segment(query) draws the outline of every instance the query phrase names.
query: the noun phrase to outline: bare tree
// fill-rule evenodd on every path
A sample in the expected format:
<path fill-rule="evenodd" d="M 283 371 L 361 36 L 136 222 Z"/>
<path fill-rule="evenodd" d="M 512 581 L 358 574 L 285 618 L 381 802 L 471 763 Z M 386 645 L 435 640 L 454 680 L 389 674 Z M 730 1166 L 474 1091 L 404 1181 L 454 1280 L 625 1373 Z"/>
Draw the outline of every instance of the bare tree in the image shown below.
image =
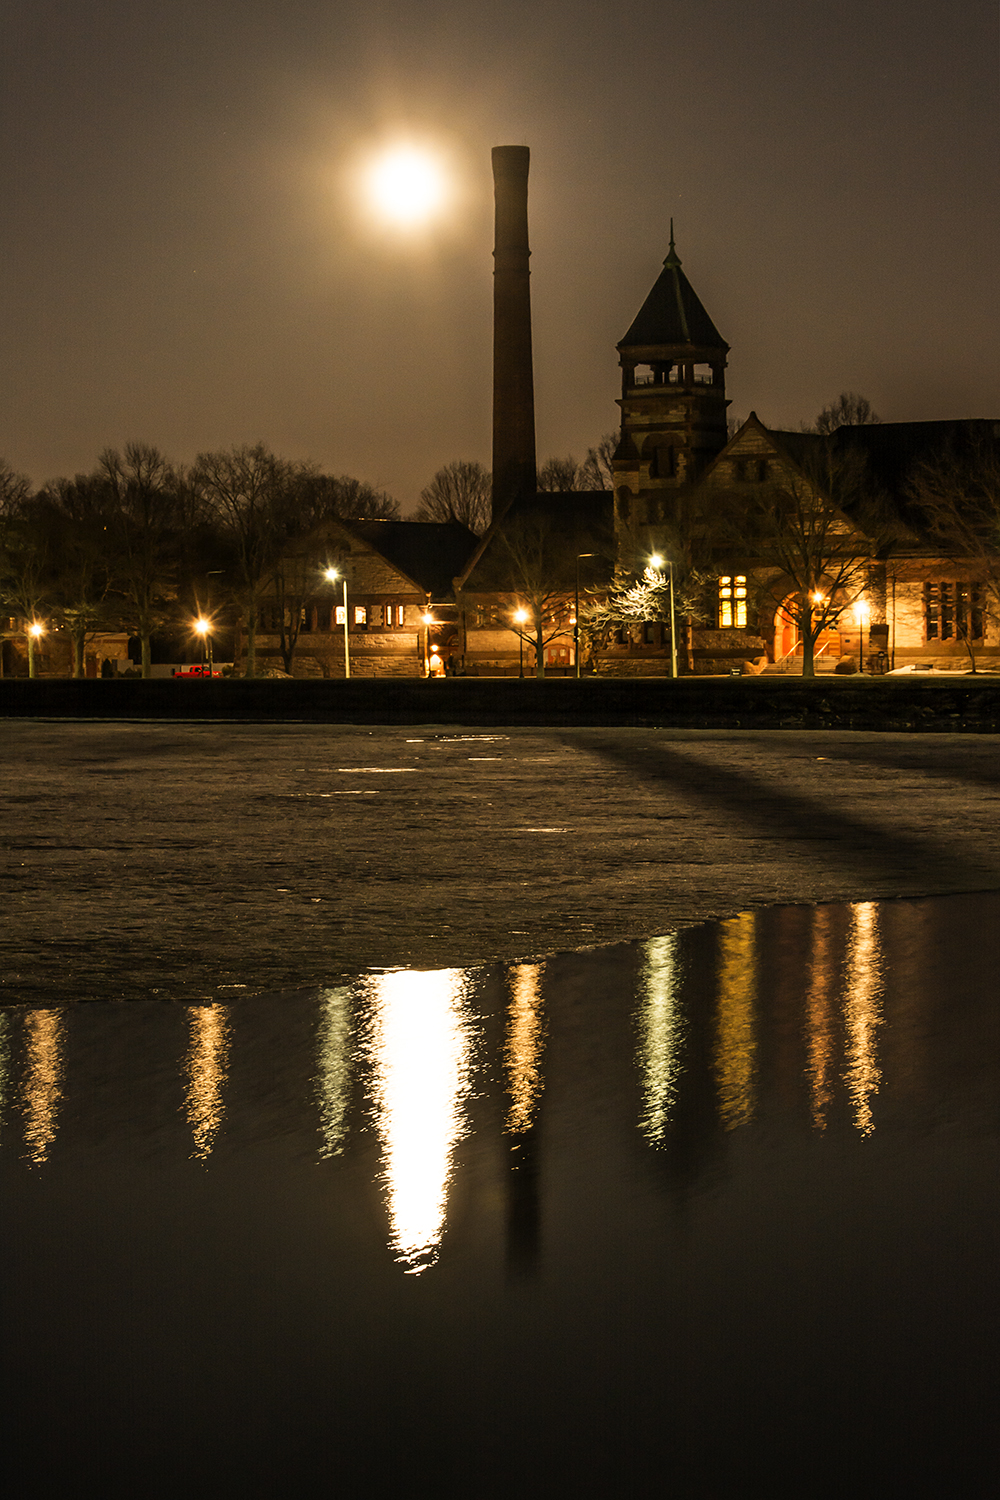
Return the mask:
<path fill-rule="evenodd" d="M 833 402 L 824 407 L 811 424 L 802 423 L 800 430 L 829 436 L 840 427 L 853 426 L 878 425 L 882 419 L 874 410 L 868 398 L 856 392 L 845 391 Z"/>
<path fill-rule="evenodd" d="M 30 493 L 31 484 L 27 475 L 16 472 L 6 459 L 0 459 L 0 517 L 13 514 Z"/>
<path fill-rule="evenodd" d="M 261 604 L 286 535 L 281 514 L 294 478 L 294 466 L 278 458 L 263 443 L 199 455 L 190 478 L 219 521 L 231 547 L 234 593 L 242 609 L 247 634 L 247 677 L 254 677 L 256 669 L 256 640 Z"/>
<path fill-rule="evenodd" d="M 821 632 L 834 626 L 842 613 L 859 599 L 869 584 L 874 560 L 890 531 L 883 503 L 869 482 L 864 456 L 855 450 L 836 450 L 829 439 L 820 439 L 801 466 L 787 467 L 774 479 L 721 498 L 716 514 L 716 541 L 741 562 L 733 571 L 756 575 L 758 593 L 782 607 L 798 629 L 803 645 L 803 677 L 814 677 L 815 644 Z"/>
<path fill-rule="evenodd" d="M 400 506 L 394 498 L 366 482 L 347 475 L 335 476 L 323 473 L 311 461 L 292 464 L 293 480 L 290 502 L 297 508 L 300 527 L 303 531 L 326 521 L 361 519 L 400 520 Z"/>
<path fill-rule="evenodd" d="M 492 499 L 492 480 L 489 472 L 479 461 L 456 461 L 441 468 L 421 493 L 420 504 L 414 516 L 414 520 L 428 522 L 458 522 L 478 535 L 482 535 L 490 524 Z"/>
<path fill-rule="evenodd" d="M 602 536 L 579 536 L 571 549 L 566 546 L 566 532 L 558 527 L 546 511 L 524 510 L 505 525 L 497 538 L 511 601 L 498 620 L 533 649 L 536 677 L 545 676 L 545 648 L 555 638 L 566 635 L 571 628 L 571 602 L 575 587 L 577 557 L 576 548 L 589 542 L 593 557 L 601 556 L 610 541 Z M 527 617 L 520 623 L 515 617 L 519 611 Z"/>
<path fill-rule="evenodd" d="M 16 473 L 4 462 L 0 462 L 0 601 L 28 624 L 27 641 L 29 676 L 36 675 L 36 641 L 29 624 L 38 623 L 51 601 L 51 561 L 49 543 L 51 539 L 38 524 L 27 478 Z"/>
<path fill-rule="evenodd" d="M 36 521 L 49 538 L 52 572 L 52 599 L 54 610 L 69 635 L 72 651 L 72 674 L 76 679 L 84 676 L 87 637 L 117 617 L 111 603 L 115 560 L 110 540 L 114 524 L 110 488 L 101 473 L 51 481 L 36 497 Z"/>
<path fill-rule="evenodd" d="M 1000 444 L 980 429 L 970 440 L 955 439 L 942 453 L 918 463 L 907 486 L 924 530 L 943 554 L 961 561 L 971 575 L 967 600 L 956 599 L 955 631 L 969 652 L 973 672 L 977 669 L 973 641 L 983 635 L 983 618 L 1000 624 Z"/>
<path fill-rule="evenodd" d="M 169 618 L 169 602 L 174 595 L 176 554 L 180 534 L 179 473 L 157 448 L 144 443 L 128 443 L 122 452 L 108 448 L 100 457 L 98 473 L 106 488 L 109 502 L 109 533 L 113 544 L 115 569 L 141 643 L 141 676 L 150 676 L 152 632 Z"/>
<path fill-rule="evenodd" d="M 537 491 L 542 492 L 551 492 L 562 493 L 576 491 L 583 487 L 580 482 L 580 467 L 575 458 L 570 455 L 563 458 L 550 458 L 541 465 L 537 473 Z"/>
<path fill-rule="evenodd" d="M 595 446 L 588 448 L 587 455 L 579 469 L 580 488 L 586 490 L 614 490 L 613 458 L 619 442 L 619 432 L 613 431 L 604 434 Z"/>

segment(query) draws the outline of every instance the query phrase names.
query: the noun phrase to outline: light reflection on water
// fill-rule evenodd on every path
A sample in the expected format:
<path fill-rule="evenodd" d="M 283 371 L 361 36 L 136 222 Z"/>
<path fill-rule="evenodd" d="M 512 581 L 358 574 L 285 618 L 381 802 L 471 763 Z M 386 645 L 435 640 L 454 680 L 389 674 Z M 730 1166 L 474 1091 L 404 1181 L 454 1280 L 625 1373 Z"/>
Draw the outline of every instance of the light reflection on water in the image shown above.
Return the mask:
<path fill-rule="evenodd" d="M 639 1021 L 640 1043 L 639 1054 L 643 1077 L 644 1105 L 641 1120 L 643 1133 L 652 1144 L 659 1144 L 677 1102 L 682 1068 L 682 1053 L 684 1030 L 681 1003 L 680 937 L 677 933 L 649 940 L 643 946 L 645 960 Z"/>
<path fill-rule="evenodd" d="M 821 1450 L 824 1475 L 842 1467 L 821 1494 L 923 1492 L 900 1462 L 925 1468 L 929 1425 L 947 1423 L 948 1493 L 980 1493 L 950 1471 L 977 1444 L 987 1365 L 1000 1341 L 994 1284 L 1000 1234 L 994 1202 L 1000 1151 L 999 897 L 765 910 L 612 949 L 502 966 L 373 973 L 336 987 L 217 1005 L 103 1004 L 0 1012 L 0 1180 L 10 1233 L 0 1237 L 0 1286 L 17 1289 L 9 1307 L 7 1413 L 39 1454 L 58 1425 L 67 1469 L 46 1493 L 67 1492 L 80 1453 L 141 1454 L 131 1487 L 96 1492 L 180 1495 L 197 1471 L 207 1493 L 306 1493 L 335 1465 L 343 1493 L 494 1497 L 634 1494 L 669 1484 L 678 1495 L 745 1495 L 747 1474 L 771 1463 L 767 1491 L 797 1493 Z M 877 1464 L 884 1432 L 888 1468 L 868 1492 L 854 1481 Z"/>
<path fill-rule="evenodd" d="M 466 1101 L 470 1086 L 475 1019 L 469 1000 L 467 974 L 461 970 L 395 971 L 368 978 L 363 985 L 370 1005 L 365 1048 L 371 1069 L 371 1098 L 376 1126 L 383 1146 L 382 1173 L 387 1193 L 391 1248 L 410 1274 L 418 1274 L 436 1261 L 443 1232 L 454 1149 L 467 1130 Z"/>
<path fill-rule="evenodd" d="M 726 1129 L 733 1129 L 750 1121 L 754 1115 L 755 1061 L 756 1044 L 755 1027 L 756 975 L 755 962 L 755 911 L 721 923 L 715 1072 L 718 1083 L 721 1116 Z"/>
<path fill-rule="evenodd" d="M 488 969 L 385 972 L 316 993 L 312 1085 L 321 1160 L 342 1155 L 362 1123 L 353 1107 L 352 1085 L 361 1086 L 380 1142 L 391 1246 L 408 1271 L 421 1272 L 438 1258 L 456 1147 L 469 1131 L 468 1102 L 486 1060 L 476 1050 L 491 1002 L 483 997 Z M 690 932 L 663 935 L 625 949 L 637 959 L 633 990 L 639 1132 L 651 1146 L 663 1147 L 691 1073 L 691 1027 L 711 1021 L 711 1067 L 718 1127 L 727 1132 L 752 1124 L 757 1108 L 759 1031 L 769 1023 L 761 1010 L 771 961 L 761 951 L 760 912 L 749 912 L 700 930 L 715 939 L 710 1002 L 697 988 L 697 966 L 686 952 Z M 885 1016 L 886 961 L 882 946 L 880 904 L 864 901 L 848 907 L 786 908 L 807 923 L 799 983 L 804 1054 L 802 1072 L 812 1126 L 823 1132 L 841 1087 L 857 1132 L 868 1137 L 877 1127 L 876 1102 L 884 1080 L 878 1049 Z M 19 1094 L 26 1157 L 37 1166 L 46 1162 L 57 1135 L 63 1083 L 66 1017 L 76 1013 L 66 1008 L 0 1012 L 0 1128 L 8 1126 L 10 1097 Z M 520 963 L 507 966 L 502 1064 L 507 1099 L 502 1130 L 516 1139 L 536 1130 L 545 1092 L 546 964 Z M 185 1081 L 183 1107 L 197 1160 L 211 1157 L 224 1124 L 230 1053 L 251 1003 L 187 1006 L 189 1041 L 180 1069 Z M 16 1085 L 18 1026 L 22 1032 L 20 1085 Z M 909 1056 L 909 1083 L 918 1062 Z"/>
<path fill-rule="evenodd" d="M 347 987 L 322 991 L 319 998 L 320 1017 L 317 1032 L 317 1095 L 322 1141 L 320 1157 L 330 1157 L 342 1153 L 346 1136 L 351 1074 L 351 990 Z"/>
<path fill-rule="evenodd" d="M 224 1091 L 230 1040 L 229 1007 L 221 1005 L 187 1006 L 190 1026 L 190 1044 L 185 1063 L 188 1084 L 184 1106 L 194 1145 L 193 1158 L 204 1159 L 209 1156 L 225 1115 Z"/>
<path fill-rule="evenodd" d="M 877 1034 L 881 1023 L 882 967 L 876 902 L 856 904 L 852 909 L 843 1004 L 847 1039 L 845 1080 L 852 1100 L 855 1124 L 863 1135 L 869 1135 L 875 1128 L 871 1101 L 878 1090 L 882 1076 L 877 1057 Z"/>
<path fill-rule="evenodd" d="M 508 1023 L 505 1055 L 510 1103 L 505 1122 L 505 1130 L 512 1135 L 522 1135 L 531 1129 L 543 1086 L 541 1067 L 543 1028 L 543 1015 L 541 985 L 544 968 L 543 964 L 519 964 L 512 966 L 509 975 L 512 996 L 508 1012 Z"/>
<path fill-rule="evenodd" d="M 26 1030 L 26 1064 L 22 1090 L 22 1106 L 26 1152 L 32 1163 L 39 1165 L 45 1162 L 58 1129 L 57 1112 L 62 1090 L 63 1057 L 63 1011 L 56 1009 L 30 1011 L 25 1018 Z"/>

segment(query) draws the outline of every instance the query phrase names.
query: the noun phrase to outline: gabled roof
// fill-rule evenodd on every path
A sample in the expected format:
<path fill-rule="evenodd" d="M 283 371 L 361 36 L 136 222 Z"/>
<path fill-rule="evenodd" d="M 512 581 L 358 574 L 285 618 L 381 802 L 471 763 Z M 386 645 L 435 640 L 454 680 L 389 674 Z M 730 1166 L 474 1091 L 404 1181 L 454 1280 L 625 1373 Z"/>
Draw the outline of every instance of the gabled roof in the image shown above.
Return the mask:
<path fill-rule="evenodd" d="M 672 221 L 670 247 L 661 273 L 628 331 L 617 347 L 621 350 L 629 348 L 679 345 L 727 352 L 729 347 L 716 328 L 682 269 L 680 259 L 674 247 Z"/>
<path fill-rule="evenodd" d="M 374 520 L 353 520 L 339 523 L 382 555 L 389 564 L 438 602 L 452 597 L 452 582 L 465 566 L 477 545 L 477 538 L 467 527 L 455 522 L 446 523 Z"/>
<path fill-rule="evenodd" d="M 512 501 L 486 532 L 461 576 L 456 576 L 456 588 L 474 592 L 517 591 L 519 585 L 513 558 L 503 539 L 505 533 L 515 537 L 520 529 L 537 527 L 536 541 L 551 562 L 553 586 L 571 588 L 578 553 L 596 553 L 585 576 L 588 585 L 612 576 L 614 559 L 613 494 L 609 491 L 575 491 L 571 492 L 544 492 Z"/>

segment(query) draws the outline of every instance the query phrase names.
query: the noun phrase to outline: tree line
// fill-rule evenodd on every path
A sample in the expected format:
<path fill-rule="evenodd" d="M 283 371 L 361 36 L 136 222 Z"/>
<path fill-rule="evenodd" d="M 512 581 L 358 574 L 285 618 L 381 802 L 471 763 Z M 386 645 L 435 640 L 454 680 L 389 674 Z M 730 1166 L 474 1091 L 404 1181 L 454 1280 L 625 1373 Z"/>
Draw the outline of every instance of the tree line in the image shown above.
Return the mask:
<path fill-rule="evenodd" d="M 139 639 L 142 676 L 150 674 L 152 636 L 204 604 L 213 575 L 212 602 L 237 610 L 247 626 L 248 674 L 253 675 L 257 623 L 262 599 L 272 593 L 284 553 L 322 522 L 335 519 L 399 519 L 399 504 L 387 494 L 356 478 L 324 474 L 313 462 L 285 460 L 260 443 L 200 454 L 189 468 L 171 463 L 156 446 L 136 442 L 104 450 L 93 472 L 52 481 L 33 493 L 29 481 L 0 460 L 0 603 L 26 621 L 53 620 L 67 632 L 72 647 L 73 676 L 83 676 L 86 637 L 99 630 L 124 629 Z"/>

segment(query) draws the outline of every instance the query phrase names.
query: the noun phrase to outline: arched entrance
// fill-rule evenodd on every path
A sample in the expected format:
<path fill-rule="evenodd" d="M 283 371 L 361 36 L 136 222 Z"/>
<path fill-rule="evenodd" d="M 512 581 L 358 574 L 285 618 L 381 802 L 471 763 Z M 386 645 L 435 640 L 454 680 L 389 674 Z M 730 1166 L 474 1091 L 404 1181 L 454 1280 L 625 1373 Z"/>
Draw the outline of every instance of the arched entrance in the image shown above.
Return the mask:
<path fill-rule="evenodd" d="M 793 607 L 797 596 L 789 594 L 777 605 L 773 622 L 773 658 L 775 663 L 802 654 L 801 632 L 793 616 Z M 835 660 L 841 657 L 843 649 L 840 630 L 835 624 L 820 631 L 814 643 L 814 660 L 821 658 Z"/>

